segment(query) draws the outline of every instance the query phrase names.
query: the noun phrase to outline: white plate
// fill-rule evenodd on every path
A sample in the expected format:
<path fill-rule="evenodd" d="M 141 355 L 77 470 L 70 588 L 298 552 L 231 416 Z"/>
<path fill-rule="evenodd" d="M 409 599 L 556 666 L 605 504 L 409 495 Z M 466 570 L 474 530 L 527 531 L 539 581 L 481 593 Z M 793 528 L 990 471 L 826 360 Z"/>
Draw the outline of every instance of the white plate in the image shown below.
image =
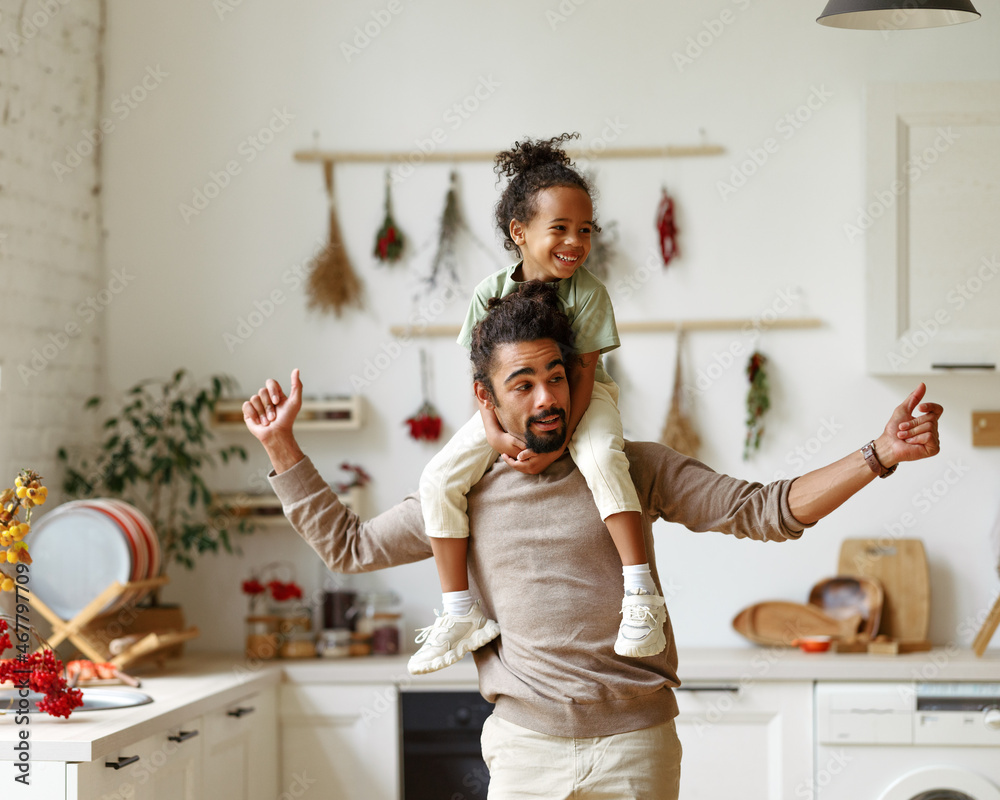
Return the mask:
<path fill-rule="evenodd" d="M 130 707 L 152 702 L 152 697 L 135 689 L 85 687 L 80 689 L 83 695 L 84 705 L 74 709 L 73 714 L 86 711 Z M 20 713 L 25 707 L 21 702 L 20 696 L 12 690 L 0 690 L 0 711 L 16 711 Z M 36 702 L 43 699 L 44 695 L 30 691 L 25 699 L 27 713 L 38 713 Z"/>
<path fill-rule="evenodd" d="M 62 505 L 47 514 L 33 526 L 27 538 L 32 559 L 30 589 L 62 619 L 69 620 L 84 608 L 113 581 L 128 582 L 133 570 L 130 546 L 122 529 L 107 515 L 85 505 L 85 501 L 74 501 Z"/>

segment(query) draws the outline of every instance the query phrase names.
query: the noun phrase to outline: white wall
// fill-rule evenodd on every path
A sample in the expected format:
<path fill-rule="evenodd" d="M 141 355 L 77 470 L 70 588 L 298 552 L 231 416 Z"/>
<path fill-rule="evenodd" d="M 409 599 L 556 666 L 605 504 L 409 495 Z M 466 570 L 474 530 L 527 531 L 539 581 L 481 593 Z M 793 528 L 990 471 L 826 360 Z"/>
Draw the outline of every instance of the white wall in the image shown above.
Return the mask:
<path fill-rule="evenodd" d="M 33 468 L 46 479 L 53 505 L 60 500 L 56 448 L 87 437 L 88 431 L 80 422 L 79 411 L 86 398 L 98 390 L 102 360 L 103 318 L 99 312 L 106 288 L 101 254 L 100 187 L 97 147 L 100 34 L 101 17 L 99 0 L 82 0 L 73 3 L 0 0 L 0 205 L 0 283 L 2 290 L 0 329 L 0 488 L 11 486 L 20 469 Z"/>
<path fill-rule="evenodd" d="M 327 231 L 320 166 L 293 162 L 293 152 L 313 145 L 342 150 L 409 150 L 442 129 L 441 150 L 498 150 L 524 134 L 546 137 L 569 129 L 619 148 L 707 140 L 726 146 L 726 156 L 707 159 L 596 162 L 599 214 L 620 231 L 619 256 L 607 280 L 620 320 L 690 317 L 754 317 L 777 307 L 782 291 L 801 295 L 791 313 L 821 316 L 822 330 L 765 334 L 759 344 L 770 357 L 774 404 L 763 449 L 751 463 L 741 462 L 745 384 L 742 357 L 692 400 L 706 461 L 720 470 L 763 481 L 828 463 L 875 437 L 916 380 L 871 378 L 863 371 L 864 242 L 842 233 L 864 201 L 863 91 L 867 81 L 1000 80 L 1000 8 L 982 0 L 983 20 L 951 29 L 884 34 L 824 29 L 813 21 L 823 3 L 711 2 L 457 3 L 152 3 L 113 3 L 108 30 L 106 105 L 147 79 L 152 87 L 108 138 L 105 157 L 107 268 L 136 276 L 107 312 L 109 385 L 115 390 L 184 365 L 197 375 L 230 372 L 247 392 L 300 367 L 307 395 L 343 394 L 393 342 L 388 330 L 429 303 L 413 297 L 430 262 L 451 165 L 422 165 L 394 188 L 396 218 L 414 245 L 404 266 L 380 267 L 369 256 L 382 213 L 382 168 L 372 164 L 338 167 L 337 194 L 346 247 L 366 287 L 366 308 L 338 319 L 306 311 L 304 290 L 294 277 Z M 834 573 L 840 541 L 847 536 L 881 536 L 909 510 L 932 561 L 934 641 L 968 644 L 973 634 L 959 625 L 988 606 L 998 588 L 988 532 L 999 511 L 997 452 L 971 449 L 969 411 L 998 405 L 997 377 L 934 376 L 928 396 L 946 406 L 939 459 L 901 467 L 893 479 L 873 485 L 794 545 L 766 545 L 660 527 L 657 554 L 661 576 L 675 587 L 670 609 L 681 646 L 743 644 L 728 624 L 740 607 L 771 597 L 804 601 L 811 584 Z M 434 447 L 408 440 L 402 422 L 420 404 L 419 349 L 427 349 L 435 372 L 431 395 L 452 431 L 472 412 L 463 351 L 444 339 L 406 345 L 363 391 L 370 414 L 362 432 L 302 435 L 302 444 L 332 482 L 343 459 L 361 463 L 374 477 L 367 511 L 377 513 L 413 489 Z M 244 609 L 238 585 L 254 566 L 276 559 L 295 560 L 307 586 L 319 582 L 317 562 L 291 532 L 260 532 L 247 543 L 245 557 L 203 558 L 193 575 L 174 570 L 170 591 L 204 632 L 198 647 L 240 647 Z M 658 438 L 670 397 L 675 340 L 667 335 L 629 335 L 615 360 L 626 430 L 633 438 Z M 490 221 L 497 192 L 489 163 L 460 165 L 462 212 L 489 254 L 467 239 L 460 270 L 463 292 L 510 259 L 499 249 Z M 426 624 L 438 600 L 435 570 L 430 562 L 364 577 L 357 585 L 394 587 L 406 597 L 407 625 Z M 678 198 L 682 257 L 667 270 L 645 267 L 656 243 L 653 220 L 663 182 Z M 727 332 L 692 335 L 686 352 L 689 382 L 747 339 Z M 718 185 L 770 136 L 781 146 L 738 192 L 721 192 Z M 968 471 L 925 513 L 916 508 L 918 494 L 938 482 L 950 463 Z M 256 449 L 252 463 L 219 477 L 220 489 L 245 489 L 267 464 Z M 226 183 L 199 213 L 185 219 L 181 209 L 211 182 Z M 281 299 L 241 343 L 241 326 L 277 289 Z M 459 322 L 466 306 L 462 297 L 440 307 L 436 322 Z M 278 130 L 251 160 L 248 140 L 270 124 Z M 809 119 L 794 129 L 781 122 L 796 112 Z M 233 161 L 239 173 L 214 180 Z M 479 106 L 464 119 L 453 106 Z M 365 44 L 357 29 L 375 32 Z"/>

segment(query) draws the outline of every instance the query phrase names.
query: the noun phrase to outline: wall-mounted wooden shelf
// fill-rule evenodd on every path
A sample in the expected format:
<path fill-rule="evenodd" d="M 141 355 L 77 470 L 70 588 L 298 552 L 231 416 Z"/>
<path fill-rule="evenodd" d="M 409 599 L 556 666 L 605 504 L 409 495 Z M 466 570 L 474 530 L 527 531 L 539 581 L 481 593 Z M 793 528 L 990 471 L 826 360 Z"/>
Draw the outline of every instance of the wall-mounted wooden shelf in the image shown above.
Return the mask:
<path fill-rule="evenodd" d="M 250 521 L 256 524 L 268 526 L 273 525 L 281 526 L 290 524 L 284 515 L 280 501 L 275 494 L 217 493 L 214 497 L 214 506 L 219 512 Z M 357 514 L 361 504 L 363 488 L 356 486 L 343 493 L 337 492 L 338 498 L 345 507 Z"/>
<path fill-rule="evenodd" d="M 724 319 L 654 320 L 646 321 L 620 322 L 616 325 L 620 333 L 657 333 L 683 330 L 686 333 L 701 331 L 741 330 L 804 329 L 821 327 L 823 323 L 820 318 L 779 318 L 773 321 L 764 323 L 759 320 L 746 318 Z M 457 338 L 461 329 L 459 325 L 429 325 L 416 327 L 406 326 L 391 326 L 390 333 L 394 336 L 422 337 L 426 338 L 447 336 Z"/>
<path fill-rule="evenodd" d="M 334 163 L 394 163 L 399 162 L 422 163 L 450 163 L 480 161 L 493 162 L 499 150 L 454 152 L 438 151 L 419 153 L 412 151 L 385 151 L 379 152 L 312 150 L 298 150 L 294 155 L 295 161 Z M 700 144 L 696 145 L 673 145 L 645 147 L 592 149 L 567 149 L 566 154 L 574 159 L 612 159 L 631 158 L 648 159 L 714 156 L 724 154 L 726 149 L 719 145 Z"/>
<path fill-rule="evenodd" d="M 363 418 L 363 400 L 361 396 L 348 396 L 325 399 L 304 399 L 295 423 L 296 430 L 306 429 L 313 430 L 354 430 L 362 428 Z M 213 416 L 213 425 L 218 428 L 245 429 L 242 408 L 243 400 L 225 400 L 217 402 Z"/>

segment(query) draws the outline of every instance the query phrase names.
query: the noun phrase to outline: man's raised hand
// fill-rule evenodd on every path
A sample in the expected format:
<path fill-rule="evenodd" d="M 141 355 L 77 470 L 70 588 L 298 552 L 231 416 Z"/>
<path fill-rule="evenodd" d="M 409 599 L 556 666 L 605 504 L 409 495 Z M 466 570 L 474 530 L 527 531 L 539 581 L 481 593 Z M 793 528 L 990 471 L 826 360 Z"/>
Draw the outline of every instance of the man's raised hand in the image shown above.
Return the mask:
<path fill-rule="evenodd" d="M 291 374 L 290 392 L 286 397 L 278 381 L 269 378 L 264 386 L 243 405 L 244 421 L 252 434 L 262 442 L 282 433 L 291 433 L 293 423 L 301 407 L 302 397 L 302 386 L 298 369 L 294 369 Z"/>
<path fill-rule="evenodd" d="M 916 389 L 894 410 L 884 432 L 893 456 L 893 463 L 901 461 L 913 461 L 936 455 L 940 449 L 938 434 L 938 420 L 943 412 L 943 407 L 935 403 L 920 403 L 926 392 L 925 383 L 920 383 Z M 914 416 L 915 411 L 924 412 L 919 416 Z"/>

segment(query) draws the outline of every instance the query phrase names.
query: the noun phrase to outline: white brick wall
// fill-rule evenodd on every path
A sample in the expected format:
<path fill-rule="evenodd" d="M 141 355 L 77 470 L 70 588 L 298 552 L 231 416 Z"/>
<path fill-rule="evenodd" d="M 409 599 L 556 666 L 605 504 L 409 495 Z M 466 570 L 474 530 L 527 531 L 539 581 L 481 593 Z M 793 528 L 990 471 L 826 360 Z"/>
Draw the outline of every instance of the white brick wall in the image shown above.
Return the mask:
<path fill-rule="evenodd" d="M 88 325 L 76 308 L 104 284 L 101 241 L 99 159 L 93 148 L 70 172 L 57 175 L 52 162 L 66 162 L 66 147 L 77 147 L 99 117 L 102 0 L 0 0 L 0 272 L 3 297 L 0 307 L 0 488 L 10 485 L 18 468 L 29 467 L 39 470 L 52 488 L 52 499 L 59 502 L 56 450 L 60 445 L 80 440 L 93 430 L 80 411 L 86 398 L 99 390 L 103 368 L 101 316 Z"/>

